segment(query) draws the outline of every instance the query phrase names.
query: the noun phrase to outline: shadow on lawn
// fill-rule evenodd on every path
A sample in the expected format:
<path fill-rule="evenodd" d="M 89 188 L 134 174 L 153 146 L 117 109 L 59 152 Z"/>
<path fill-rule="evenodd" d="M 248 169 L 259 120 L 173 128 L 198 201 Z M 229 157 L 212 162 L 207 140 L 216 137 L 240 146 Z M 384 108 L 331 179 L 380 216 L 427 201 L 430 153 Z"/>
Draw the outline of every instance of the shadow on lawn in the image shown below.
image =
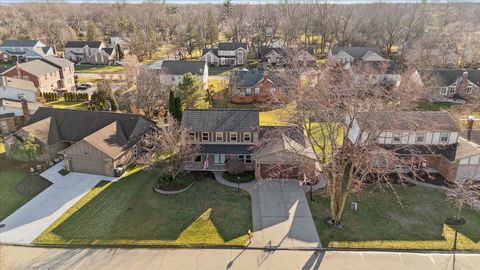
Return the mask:
<path fill-rule="evenodd" d="M 106 188 L 76 211 L 63 222 L 53 229 L 52 233 L 68 243 L 89 244 L 133 244 L 137 242 L 145 244 L 222 244 L 246 235 L 247 231 L 251 228 L 251 209 L 249 196 L 246 192 L 240 191 L 223 186 L 211 179 L 202 179 L 185 192 L 175 195 L 162 195 L 155 193 L 152 188 L 156 178 L 150 172 L 140 171 L 106 187 L 109 182 L 101 182 L 96 188 Z"/>

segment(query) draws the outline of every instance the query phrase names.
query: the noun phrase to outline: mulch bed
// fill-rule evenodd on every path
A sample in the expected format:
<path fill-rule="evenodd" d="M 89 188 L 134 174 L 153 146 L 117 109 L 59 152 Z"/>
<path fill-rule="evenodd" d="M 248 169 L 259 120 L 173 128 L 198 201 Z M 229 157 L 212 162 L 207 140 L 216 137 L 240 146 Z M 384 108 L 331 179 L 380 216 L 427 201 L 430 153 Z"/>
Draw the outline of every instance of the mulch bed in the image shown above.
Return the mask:
<path fill-rule="evenodd" d="M 51 185 L 52 185 L 52 183 L 44 178 L 38 175 L 28 175 L 20 182 L 16 185 L 16 191 L 23 194 L 31 196 L 35 196 L 40 193 Z"/>

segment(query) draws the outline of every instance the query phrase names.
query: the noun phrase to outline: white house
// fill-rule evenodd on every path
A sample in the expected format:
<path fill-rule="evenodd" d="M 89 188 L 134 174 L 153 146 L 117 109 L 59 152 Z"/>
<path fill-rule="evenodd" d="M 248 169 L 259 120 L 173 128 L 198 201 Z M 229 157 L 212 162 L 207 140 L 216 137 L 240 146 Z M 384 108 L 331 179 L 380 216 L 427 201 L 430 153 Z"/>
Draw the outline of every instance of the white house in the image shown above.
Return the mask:
<path fill-rule="evenodd" d="M 217 48 L 207 49 L 209 48 L 203 49 L 202 56 L 199 60 L 207 62 L 209 66 L 237 66 L 246 64 L 247 61 L 248 47 L 247 43 L 225 42 L 227 43 L 219 43 Z"/>
<path fill-rule="evenodd" d="M 111 47 L 107 47 L 104 42 L 100 41 L 68 41 L 65 46 L 65 50 L 64 57 L 65 58 L 75 63 L 86 64 L 93 64 L 110 65 L 119 60 L 116 48 L 116 46 Z"/>
<path fill-rule="evenodd" d="M 387 59 L 383 58 L 381 55 L 380 49 L 372 47 L 333 47 L 329 52 L 328 59 L 332 61 L 337 61 L 341 63 L 346 63 L 356 61 L 387 61 Z"/>
<path fill-rule="evenodd" d="M 155 63 L 149 66 L 149 70 L 154 70 L 162 77 L 165 84 L 170 85 L 176 86 L 182 80 L 183 76 L 187 73 L 191 73 L 197 76 L 203 87 L 207 90 L 208 84 L 208 66 L 206 61 L 187 61 L 167 60 L 163 60 L 163 61 Z"/>
<path fill-rule="evenodd" d="M 38 40 L 5 40 L 0 46 L 0 60 L 7 61 L 31 61 L 36 59 L 40 59 L 46 56 L 50 55 L 54 55 L 54 51 L 52 47 L 47 46 L 42 42 Z"/>

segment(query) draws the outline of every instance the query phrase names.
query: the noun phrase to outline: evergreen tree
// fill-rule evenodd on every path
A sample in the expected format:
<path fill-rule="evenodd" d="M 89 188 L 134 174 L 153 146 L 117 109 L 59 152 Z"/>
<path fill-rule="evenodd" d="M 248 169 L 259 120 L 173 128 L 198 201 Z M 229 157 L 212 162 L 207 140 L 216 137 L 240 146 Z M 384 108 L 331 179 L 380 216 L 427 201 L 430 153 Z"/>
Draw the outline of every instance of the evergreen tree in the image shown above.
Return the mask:
<path fill-rule="evenodd" d="M 195 108 L 200 102 L 204 100 L 205 94 L 202 88 L 200 80 L 196 76 L 189 72 L 184 75 L 182 79 L 179 83 L 176 90 L 175 96 L 179 97 L 186 109 L 187 108 Z"/>

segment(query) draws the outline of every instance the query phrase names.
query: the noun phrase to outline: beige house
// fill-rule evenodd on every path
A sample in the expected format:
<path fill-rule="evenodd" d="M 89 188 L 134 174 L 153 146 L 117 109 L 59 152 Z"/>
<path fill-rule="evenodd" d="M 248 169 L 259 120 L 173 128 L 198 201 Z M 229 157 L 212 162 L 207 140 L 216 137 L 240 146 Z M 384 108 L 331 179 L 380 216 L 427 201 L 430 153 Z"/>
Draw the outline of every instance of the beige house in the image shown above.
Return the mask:
<path fill-rule="evenodd" d="M 106 65 L 110 65 L 114 63 L 119 60 L 117 51 L 116 46 L 111 47 L 107 47 L 104 42 L 100 41 L 68 41 L 65 46 L 65 50 L 64 57 L 69 60 L 75 63 L 83 64 Z"/>
<path fill-rule="evenodd" d="M 47 163 L 57 157 L 63 156 L 65 163 L 65 168 L 69 171 L 112 176 L 116 175 L 116 169 L 127 165 L 136 160 L 140 152 L 140 140 L 144 134 L 154 127 L 154 123 L 147 119 L 138 115 L 121 113 L 88 111 L 61 109 L 41 107 L 31 118 L 27 125 L 5 140 L 7 154 L 9 154 L 12 145 L 24 139 L 28 134 L 32 134 L 37 142 L 41 147 L 41 154 L 37 159 Z"/>

